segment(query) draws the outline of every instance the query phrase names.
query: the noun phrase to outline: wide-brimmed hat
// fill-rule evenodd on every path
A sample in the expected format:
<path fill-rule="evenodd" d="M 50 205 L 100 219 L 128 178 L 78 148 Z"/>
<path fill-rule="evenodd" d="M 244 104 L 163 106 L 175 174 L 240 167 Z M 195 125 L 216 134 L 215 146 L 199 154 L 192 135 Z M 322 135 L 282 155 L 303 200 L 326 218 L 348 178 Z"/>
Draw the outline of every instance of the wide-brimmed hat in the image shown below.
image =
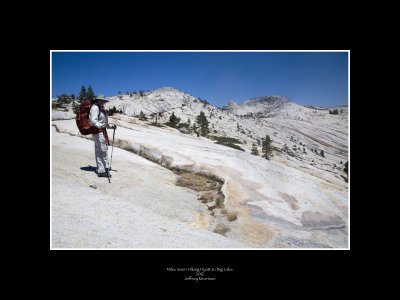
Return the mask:
<path fill-rule="evenodd" d="M 109 100 L 105 98 L 105 96 L 101 94 L 97 96 L 96 96 L 94 100 L 100 100 L 104 101 L 109 102 Z"/>

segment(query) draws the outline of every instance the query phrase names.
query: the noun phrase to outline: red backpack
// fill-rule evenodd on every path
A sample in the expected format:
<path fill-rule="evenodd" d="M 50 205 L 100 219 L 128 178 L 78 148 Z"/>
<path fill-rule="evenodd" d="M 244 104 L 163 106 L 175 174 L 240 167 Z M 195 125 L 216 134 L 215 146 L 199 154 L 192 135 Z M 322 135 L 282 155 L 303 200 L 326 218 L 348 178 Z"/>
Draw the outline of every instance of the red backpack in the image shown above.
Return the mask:
<path fill-rule="evenodd" d="M 96 134 L 102 131 L 103 130 L 90 125 L 89 120 L 89 116 L 90 110 L 93 104 L 93 102 L 89 100 L 85 100 L 83 101 L 82 101 L 78 111 L 77 110 L 76 117 L 76 123 L 79 130 L 82 135 Z M 100 112 L 99 110 L 99 114 L 100 116 Z"/>

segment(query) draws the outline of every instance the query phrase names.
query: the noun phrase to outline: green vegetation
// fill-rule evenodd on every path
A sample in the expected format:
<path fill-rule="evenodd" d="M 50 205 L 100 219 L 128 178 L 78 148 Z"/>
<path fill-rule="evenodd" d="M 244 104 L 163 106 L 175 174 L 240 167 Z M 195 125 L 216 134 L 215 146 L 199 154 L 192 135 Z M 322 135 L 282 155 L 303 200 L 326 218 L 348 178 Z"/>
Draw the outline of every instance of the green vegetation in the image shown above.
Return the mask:
<path fill-rule="evenodd" d="M 192 130 L 195 134 L 196 132 L 197 137 L 199 137 L 199 132 L 197 131 L 198 129 L 198 125 L 197 127 L 196 123 L 193 123 Z"/>
<path fill-rule="evenodd" d="M 273 152 L 272 143 L 272 142 L 269 136 L 270 135 L 266 135 L 266 137 L 262 142 L 262 153 L 264 153 L 263 157 L 268 160 L 269 160 L 271 156 L 273 156 L 272 150 Z"/>
<path fill-rule="evenodd" d="M 169 119 L 169 122 L 166 123 L 166 125 L 173 128 L 177 128 L 177 127 L 180 122 L 180 118 L 176 117 L 174 113 L 175 112 L 173 112 Z"/>
<path fill-rule="evenodd" d="M 113 108 L 106 110 L 108 116 L 110 116 L 114 115 L 114 114 L 119 112 L 114 105 Z"/>
<path fill-rule="evenodd" d="M 159 123 L 153 122 L 150 123 L 151 126 L 160 127 L 165 127 L 165 126 Z"/>
<path fill-rule="evenodd" d="M 239 140 L 235 138 L 226 137 L 214 136 L 210 136 L 211 139 L 215 140 L 219 143 L 221 144 L 226 143 L 230 143 L 241 144 L 243 143 Z"/>
<path fill-rule="evenodd" d="M 243 144 L 238 139 L 226 137 L 210 136 L 211 139 L 216 141 L 216 144 L 219 144 L 236 149 L 241 151 L 245 151 L 244 149 L 237 145 L 235 144 Z"/>
<path fill-rule="evenodd" d="M 196 121 L 200 128 L 200 134 L 203 136 L 207 136 L 209 133 L 210 132 L 208 126 L 209 126 L 209 122 L 206 117 L 204 113 L 204 112 L 201 111 L 199 115 L 197 116 Z"/>
<path fill-rule="evenodd" d="M 147 118 L 143 112 L 141 111 L 140 110 L 139 119 L 140 120 L 145 120 L 143 121 L 147 120 Z"/>
<path fill-rule="evenodd" d="M 253 143 L 252 146 L 251 154 L 258 156 L 259 154 L 257 147 L 255 143 Z"/>
<path fill-rule="evenodd" d="M 93 99 L 94 101 L 95 96 L 94 92 L 90 84 L 86 93 L 86 97 L 87 99 L 92 101 Z"/>
<path fill-rule="evenodd" d="M 329 110 L 329 114 L 333 114 L 336 115 L 338 114 L 338 110 L 336 109 L 332 109 L 334 110 Z M 343 113 L 343 110 L 342 111 Z"/>
<path fill-rule="evenodd" d="M 229 147 L 242 151 L 246 152 L 245 151 L 245 150 L 239 146 L 235 144 L 229 143 L 223 143 L 217 142 L 215 143 L 219 144 Z"/>
<path fill-rule="evenodd" d="M 82 100 L 86 98 L 87 96 L 87 94 L 86 89 L 84 85 L 82 85 L 81 90 L 79 94 L 79 100 Z"/>

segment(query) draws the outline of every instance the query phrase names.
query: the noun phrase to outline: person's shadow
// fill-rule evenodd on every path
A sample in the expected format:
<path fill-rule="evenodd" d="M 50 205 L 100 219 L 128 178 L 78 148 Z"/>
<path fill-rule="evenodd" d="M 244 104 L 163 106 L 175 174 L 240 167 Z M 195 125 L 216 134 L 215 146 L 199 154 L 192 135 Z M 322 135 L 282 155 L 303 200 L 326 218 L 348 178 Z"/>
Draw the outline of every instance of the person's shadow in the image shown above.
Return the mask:
<path fill-rule="evenodd" d="M 81 170 L 91 172 L 95 172 L 97 175 L 97 168 L 93 166 L 89 166 L 85 167 L 80 167 Z M 113 169 L 112 170 L 112 171 L 117 172 L 117 170 Z"/>
<path fill-rule="evenodd" d="M 86 167 L 80 167 L 81 170 L 91 172 L 96 172 L 97 168 L 93 166 L 88 166 Z"/>

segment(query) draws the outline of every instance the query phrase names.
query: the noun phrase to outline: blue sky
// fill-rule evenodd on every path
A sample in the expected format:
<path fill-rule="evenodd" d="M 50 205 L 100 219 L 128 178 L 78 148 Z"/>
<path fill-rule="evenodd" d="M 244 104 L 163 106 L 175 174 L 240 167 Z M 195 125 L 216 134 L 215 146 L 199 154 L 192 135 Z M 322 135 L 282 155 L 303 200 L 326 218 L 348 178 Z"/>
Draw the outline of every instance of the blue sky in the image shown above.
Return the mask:
<path fill-rule="evenodd" d="M 240 102 L 260 96 L 279 95 L 288 97 L 299 104 L 311 104 L 329 107 L 348 103 L 348 52 L 343 52 L 52 52 L 52 97 L 65 93 L 78 95 L 82 85 L 91 86 L 96 94 L 103 94 L 108 97 L 115 95 L 120 91 L 124 93 L 128 91 L 151 90 L 163 87 L 173 87 L 206 100 L 217 106 L 222 106 L 230 100 Z"/>

